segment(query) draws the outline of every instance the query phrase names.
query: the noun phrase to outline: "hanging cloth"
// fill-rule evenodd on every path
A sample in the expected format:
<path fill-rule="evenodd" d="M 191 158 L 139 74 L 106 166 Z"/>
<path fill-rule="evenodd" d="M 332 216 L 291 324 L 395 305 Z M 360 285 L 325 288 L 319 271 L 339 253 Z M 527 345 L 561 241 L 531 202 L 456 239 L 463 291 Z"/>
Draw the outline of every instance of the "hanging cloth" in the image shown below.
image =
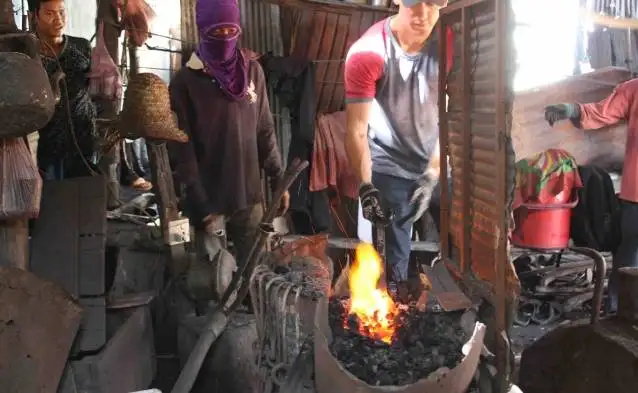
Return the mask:
<path fill-rule="evenodd" d="M 96 98 L 109 101 L 118 102 L 122 97 L 122 79 L 117 66 L 110 55 L 105 45 L 103 33 L 103 23 L 99 24 L 96 46 L 93 50 L 91 56 L 91 70 L 89 74 L 90 81 L 89 86 L 89 92 L 92 98 Z"/>

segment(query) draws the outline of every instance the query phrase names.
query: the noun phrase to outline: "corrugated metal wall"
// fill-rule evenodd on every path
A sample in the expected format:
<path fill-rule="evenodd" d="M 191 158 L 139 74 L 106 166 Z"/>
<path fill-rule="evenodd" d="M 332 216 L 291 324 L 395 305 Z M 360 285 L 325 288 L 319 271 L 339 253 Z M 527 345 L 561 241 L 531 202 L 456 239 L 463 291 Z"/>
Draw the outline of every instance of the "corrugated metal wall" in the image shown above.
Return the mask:
<path fill-rule="evenodd" d="M 243 31 L 241 41 L 242 46 L 262 54 L 271 52 L 275 55 L 283 55 L 283 47 L 281 38 L 280 25 L 279 7 L 260 0 L 239 0 L 242 26 Z M 276 126 L 279 145 L 280 150 L 286 160 L 288 154 L 290 139 L 290 117 L 287 108 L 282 108 L 277 97 L 273 94 L 271 89 L 269 96 L 271 108 Z"/>

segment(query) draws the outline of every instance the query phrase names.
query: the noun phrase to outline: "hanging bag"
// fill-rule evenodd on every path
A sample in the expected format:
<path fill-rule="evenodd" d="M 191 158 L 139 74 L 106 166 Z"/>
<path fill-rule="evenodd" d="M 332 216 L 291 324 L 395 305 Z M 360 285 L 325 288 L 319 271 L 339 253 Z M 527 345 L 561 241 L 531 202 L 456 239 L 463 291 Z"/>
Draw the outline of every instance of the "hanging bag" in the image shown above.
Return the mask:
<path fill-rule="evenodd" d="M 110 101 L 117 102 L 122 98 L 122 79 L 117 66 L 110 55 L 106 47 L 103 35 L 103 23 L 99 24 L 96 46 L 93 50 L 91 56 L 91 70 L 89 74 L 90 81 L 89 86 L 89 91 L 92 98 Z"/>
<path fill-rule="evenodd" d="M 35 218 L 39 215 L 42 184 L 42 180 L 35 162 L 23 138 L 0 138 L 0 220 L 30 219 Z"/>
<path fill-rule="evenodd" d="M 118 8 L 122 23 L 131 44 L 140 48 L 147 41 L 150 36 L 150 24 L 156 15 L 151 6 L 144 0 L 114 0 Z"/>

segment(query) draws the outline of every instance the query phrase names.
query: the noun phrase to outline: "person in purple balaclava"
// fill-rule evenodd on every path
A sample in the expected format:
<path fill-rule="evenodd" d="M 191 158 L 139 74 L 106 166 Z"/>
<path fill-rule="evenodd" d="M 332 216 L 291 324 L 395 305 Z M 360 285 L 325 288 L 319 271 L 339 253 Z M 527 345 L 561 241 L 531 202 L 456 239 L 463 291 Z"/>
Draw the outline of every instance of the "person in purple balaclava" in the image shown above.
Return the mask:
<path fill-rule="evenodd" d="M 282 160 L 278 148 L 273 119 L 270 109 L 264 73 L 257 61 L 247 58 L 239 47 L 239 38 L 241 34 L 240 15 L 237 0 L 198 0 L 196 7 L 196 19 L 200 43 L 185 66 L 174 75 L 170 84 L 171 105 L 180 126 L 191 138 L 187 144 L 174 143 L 170 145 L 171 153 L 176 162 L 177 177 L 185 191 L 182 199 L 185 212 L 197 230 L 196 237 L 200 239 L 213 234 L 217 229 L 225 229 L 236 247 L 238 264 L 243 263 L 263 214 L 263 200 L 261 170 L 268 176 L 271 186 L 275 186 L 283 171 Z M 288 207 L 289 197 L 286 192 L 279 214 L 284 214 Z"/>

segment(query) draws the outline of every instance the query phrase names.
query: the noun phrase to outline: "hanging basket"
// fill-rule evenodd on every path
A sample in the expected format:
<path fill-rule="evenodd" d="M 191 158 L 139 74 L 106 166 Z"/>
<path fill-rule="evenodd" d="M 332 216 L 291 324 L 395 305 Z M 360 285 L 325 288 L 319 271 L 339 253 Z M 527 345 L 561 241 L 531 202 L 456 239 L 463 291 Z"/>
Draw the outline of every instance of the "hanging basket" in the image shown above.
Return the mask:
<path fill-rule="evenodd" d="M 41 128 L 49 122 L 53 115 L 56 103 L 49 79 L 39 58 L 34 58 L 22 53 L 0 51 L 0 119 L 2 119 L 2 127 L 0 127 L 0 138 L 21 137 Z"/>
<path fill-rule="evenodd" d="M 140 73 L 130 77 L 124 100 L 124 104 L 119 123 L 120 132 L 128 137 L 135 138 L 141 137 L 153 140 L 164 140 L 180 142 L 188 142 L 188 136 L 178 128 L 176 120 L 171 108 L 168 86 L 159 76 L 151 73 Z"/>

